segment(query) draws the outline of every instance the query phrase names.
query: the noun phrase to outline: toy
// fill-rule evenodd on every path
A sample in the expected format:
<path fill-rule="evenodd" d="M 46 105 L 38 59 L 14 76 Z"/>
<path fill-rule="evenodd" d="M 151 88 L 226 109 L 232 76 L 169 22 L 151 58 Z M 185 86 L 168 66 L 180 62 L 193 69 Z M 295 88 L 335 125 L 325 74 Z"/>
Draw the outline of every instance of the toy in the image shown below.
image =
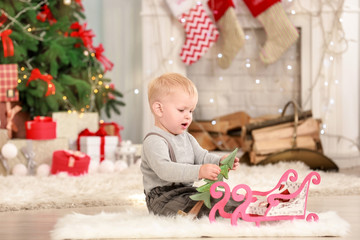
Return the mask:
<path fill-rule="evenodd" d="M 298 175 L 296 171 L 292 169 L 285 171 L 275 187 L 271 190 L 266 192 L 252 191 L 250 187 L 244 184 L 240 184 L 236 186 L 230 191 L 228 184 L 222 181 L 215 182 L 210 189 L 210 193 L 212 197 L 218 199 L 223 198 L 213 206 L 210 212 L 209 217 L 210 222 L 214 222 L 216 212 L 219 211 L 220 216 L 231 219 L 231 224 L 235 226 L 237 223 L 237 219 L 240 218 L 245 221 L 254 222 L 259 226 L 260 222 L 269 221 L 300 219 L 306 219 L 307 221 L 318 220 L 318 215 L 314 213 L 306 214 L 306 209 L 308 193 L 311 182 L 316 185 L 319 184 L 321 179 L 319 173 L 315 172 L 309 173 L 304 179 L 301 184 L 297 183 Z M 224 207 L 230 198 L 230 196 L 236 201 L 240 203 L 233 213 L 228 213 L 224 211 Z M 217 191 L 218 187 L 222 187 L 225 191 Z M 241 191 L 245 191 L 245 194 L 239 193 Z"/>

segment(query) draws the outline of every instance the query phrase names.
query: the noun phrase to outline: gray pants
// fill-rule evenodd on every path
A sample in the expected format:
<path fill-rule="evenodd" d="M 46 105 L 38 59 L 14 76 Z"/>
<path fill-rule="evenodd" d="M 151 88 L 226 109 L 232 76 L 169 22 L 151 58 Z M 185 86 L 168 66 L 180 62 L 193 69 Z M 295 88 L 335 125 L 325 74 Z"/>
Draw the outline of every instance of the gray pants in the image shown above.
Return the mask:
<path fill-rule="evenodd" d="M 191 187 L 180 184 L 176 185 L 175 184 L 170 186 L 158 187 L 153 188 L 146 196 L 146 202 L 148 210 L 156 215 L 168 216 L 172 216 L 177 214 L 178 210 L 181 210 L 185 212 L 189 212 L 197 202 L 189 198 L 192 195 L 198 193 L 195 187 Z M 231 198 L 225 207 L 225 211 L 230 213 L 234 211 L 241 203 L 233 201 Z M 208 216 L 211 210 L 204 205 L 203 204 L 197 217 Z M 212 206 L 220 199 L 211 199 Z"/>

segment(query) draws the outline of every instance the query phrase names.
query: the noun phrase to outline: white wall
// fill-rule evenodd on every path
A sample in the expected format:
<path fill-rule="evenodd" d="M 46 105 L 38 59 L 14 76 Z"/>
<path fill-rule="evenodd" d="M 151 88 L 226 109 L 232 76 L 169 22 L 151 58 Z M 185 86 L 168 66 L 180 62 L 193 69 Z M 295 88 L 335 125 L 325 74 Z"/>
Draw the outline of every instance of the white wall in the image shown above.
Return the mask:
<path fill-rule="evenodd" d="M 140 143 L 142 140 L 142 91 L 138 94 L 134 94 L 134 89 L 142 89 L 142 50 L 141 19 L 140 15 L 141 7 L 141 0 L 89 0 L 82 1 L 85 9 L 86 21 L 90 30 L 91 28 L 96 36 L 94 39 L 94 45 L 98 46 L 99 42 L 103 44 L 105 50 L 104 55 L 115 64 L 112 71 L 107 72 L 105 76 L 111 79 L 117 89 L 125 95 L 122 100 L 126 103 L 125 107 L 120 108 L 121 115 L 112 114 L 111 118 L 108 120 L 103 112 L 101 117 L 106 121 L 113 121 L 125 127 L 120 136 L 125 140 L 130 140 L 134 143 Z"/>
<path fill-rule="evenodd" d="M 359 23 L 359 4 L 356 0 L 347 1 L 345 9 L 341 17 L 345 32 L 346 41 L 349 45 L 347 51 L 342 54 L 331 52 L 324 54 L 324 41 L 328 41 L 326 33 L 331 32 L 333 20 L 334 11 L 327 6 L 323 9 L 322 18 L 318 17 L 318 2 L 304 0 L 302 1 L 292 1 L 296 3 L 287 9 L 289 16 L 295 24 L 301 26 L 306 34 L 301 40 L 306 44 L 301 45 L 302 59 L 302 104 L 305 109 L 312 109 L 314 117 L 323 119 L 324 125 L 323 146 L 326 154 L 333 158 L 341 160 L 341 166 L 348 166 L 360 162 L 358 150 L 351 141 L 358 141 L 359 133 L 359 75 L 358 71 L 359 61 L 358 57 Z M 149 80 L 167 71 L 175 71 L 186 74 L 188 70 L 184 64 L 180 61 L 178 55 L 184 39 L 184 32 L 182 27 L 170 13 L 168 8 L 163 0 L 143 0 L 142 17 L 144 39 L 143 45 L 144 89 Z M 239 20 L 243 26 L 253 24 L 251 18 L 246 19 L 246 12 L 240 13 Z M 144 132 L 148 131 L 151 125 L 148 121 L 143 121 L 143 128 Z M 151 114 L 146 110 L 147 102 L 144 97 L 144 115 L 147 119 Z M 346 162 L 343 157 L 348 157 L 354 156 L 355 161 Z M 176 40 L 171 45 L 168 40 L 173 35 Z M 336 47 L 342 47 L 342 41 L 336 42 Z M 296 15 L 289 15 L 292 9 L 296 11 Z M 331 2 L 334 6 L 341 0 Z M 286 1 L 282 1 L 286 5 L 291 5 Z M 169 59 L 173 60 L 172 64 L 168 63 Z M 237 4 L 242 4 L 242 1 L 236 1 Z"/>

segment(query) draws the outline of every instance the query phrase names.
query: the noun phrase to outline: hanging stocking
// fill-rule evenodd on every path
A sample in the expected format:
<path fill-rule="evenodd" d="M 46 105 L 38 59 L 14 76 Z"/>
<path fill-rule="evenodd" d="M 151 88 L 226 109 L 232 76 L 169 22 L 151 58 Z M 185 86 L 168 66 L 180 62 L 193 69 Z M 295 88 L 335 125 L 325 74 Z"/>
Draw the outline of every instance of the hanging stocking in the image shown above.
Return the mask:
<path fill-rule="evenodd" d="M 253 16 L 257 18 L 263 25 L 267 35 L 267 39 L 260 53 L 260 57 L 261 61 L 267 64 L 270 64 L 278 60 L 281 56 L 291 45 L 295 43 L 299 36 L 299 34 L 297 30 L 290 21 L 287 16 L 281 4 L 280 0 L 244 0 L 245 5 L 246 4 Z"/>
<path fill-rule="evenodd" d="M 190 65 L 198 60 L 202 56 L 206 53 L 209 48 L 215 43 L 219 35 L 219 33 L 216 28 L 211 19 L 206 13 L 204 9 L 202 4 L 196 1 L 192 0 L 166 0 L 174 16 L 179 19 L 183 26 L 185 30 L 186 36 L 185 42 L 181 50 L 180 56 L 182 60 L 185 64 Z"/>
<path fill-rule="evenodd" d="M 244 33 L 236 16 L 234 8 L 234 4 L 232 0 L 208 0 L 208 4 L 214 15 L 215 20 L 220 33 L 219 38 L 215 45 L 217 49 L 219 54 L 222 54 L 217 58 L 217 62 L 220 67 L 224 69 L 228 68 L 231 64 L 232 61 L 244 43 Z"/>

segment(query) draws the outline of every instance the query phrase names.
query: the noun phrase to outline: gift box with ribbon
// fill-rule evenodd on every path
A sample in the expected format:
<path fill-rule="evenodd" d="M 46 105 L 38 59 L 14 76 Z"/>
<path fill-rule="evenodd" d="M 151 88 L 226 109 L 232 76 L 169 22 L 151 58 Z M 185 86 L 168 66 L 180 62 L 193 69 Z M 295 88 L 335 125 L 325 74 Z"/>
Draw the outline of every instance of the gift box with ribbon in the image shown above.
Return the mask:
<path fill-rule="evenodd" d="M 116 150 L 119 140 L 117 136 L 108 136 L 107 133 L 103 127 L 100 127 L 97 132 L 92 132 L 86 129 L 79 133 L 78 138 L 77 144 L 80 151 L 89 155 L 92 161 L 95 161 L 99 162 L 105 159 L 111 160 L 115 160 L 115 156 Z"/>
<path fill-rule="evenodd" d="M 26 121 L 26 139 L 42 140 L 55 139 L 56 137 L 56 122 L 53 121 L 51 117 L 48 117 L 36 116 L 33 121 Z"/>
<path fill-rule="evenodd" d="M 57 174 L 61 172 L 66 172 L 70 175 L 73 176 L 77 176 L 85 174 L 87 174 L 90 162 L 90 157 L 87 155 L 78 151 L 66 150 L 61 150 L 53 152 L 53 156 L 51 170 L 51 174 Z"/>
<path fill-rule="evenodd" d="M 0 102 L 11 102 L 18 101 L 19 99 L 19 94 L 17 89 L 18 81 L 18 65 L 16 64 L 0 64 Z"/>

